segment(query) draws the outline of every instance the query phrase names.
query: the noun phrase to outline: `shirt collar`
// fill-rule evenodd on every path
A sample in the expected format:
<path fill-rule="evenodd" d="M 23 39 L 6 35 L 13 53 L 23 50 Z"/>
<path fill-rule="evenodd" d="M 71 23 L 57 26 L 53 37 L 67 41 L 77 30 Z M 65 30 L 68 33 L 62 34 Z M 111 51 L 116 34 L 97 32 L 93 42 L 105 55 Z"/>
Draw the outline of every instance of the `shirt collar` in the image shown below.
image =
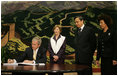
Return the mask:
<path fill-rule="evenodd" d="M 81 31 L 82 31 L 85 25 L 84 24 L 80 27 Z"/>
<path fill-rule="evenodd" d="M 39 49 L 38 47 L 35 51 L 34 49 L 33 52 L 36 51 L 36 55 Z"/>
<path fill-rule="evenodd" d="M 60 37 L 61 39 L 61 35 L 59 35 L 59 36 L 56 41 L 56 36 L 53 37 L 53 38 L 56 42 Z"/>

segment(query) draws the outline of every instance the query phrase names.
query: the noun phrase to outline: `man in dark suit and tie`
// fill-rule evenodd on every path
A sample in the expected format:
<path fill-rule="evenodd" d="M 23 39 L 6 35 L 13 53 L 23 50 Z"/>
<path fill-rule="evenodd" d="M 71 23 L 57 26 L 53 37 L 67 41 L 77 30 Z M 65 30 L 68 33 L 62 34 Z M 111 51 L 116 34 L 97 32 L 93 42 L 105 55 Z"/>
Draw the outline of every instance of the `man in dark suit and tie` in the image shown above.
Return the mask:
<path fill-rule="evenodd" d="M 14 63 L 18 62 L 31 63 L 46 63 L 46 49 L 42 47 L 40 47 L 41 45 L 42 40 L 37 36 L 38 37 L 34 37 L 32 40 L 32 47 L 26 48 L 25 52 L 23 53 L 25 54 L 23 54 L 16 59 L 8 59 L 8 63 Z"/>
<path fill-rule="evenodd" d="M 85 26 L 84 24 L 84 20 L 82 16 L 78 16 L 74 18 L 76 26 L 77 26 L 77 30 L 75 32 L 75 37 L 74 41 L 75 47 L 75 60 L 76 64 L 88 65 L 90 68 L 90 69 L 83 72 L 78 72 L 78 74 L 82 74 L 83 76 L 83 74 L 87 75 L 91 75 L 92 73 L 92 65 L 93 55 L 96 48 L 96 37 L 94 32 L 92 28 L 88 26 Z"/>

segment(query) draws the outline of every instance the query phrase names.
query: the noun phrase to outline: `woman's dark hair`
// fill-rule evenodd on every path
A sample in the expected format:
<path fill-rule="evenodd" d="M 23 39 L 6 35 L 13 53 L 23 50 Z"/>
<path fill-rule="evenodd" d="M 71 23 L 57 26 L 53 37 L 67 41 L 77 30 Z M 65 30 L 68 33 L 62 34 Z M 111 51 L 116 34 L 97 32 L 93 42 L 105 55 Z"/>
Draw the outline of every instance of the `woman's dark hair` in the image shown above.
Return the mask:
<path fill-rule="evenodd" d="M 98 17 L 98 21 L 103 20 L 104 20 L 105 24 L 109 27 L 107 28 L 111 28 L 111 26 L 113 23 L 112 18 L 108 15 L 104 14 L 100 14 Z"/>
<path fill-rule="evenodd" d="M 84 20 L 84 17 L 80 15 L 81 16 L 77 16 L 73 19 L 76 20 L 74 19 L 79 18 L 81 21 Z"/>

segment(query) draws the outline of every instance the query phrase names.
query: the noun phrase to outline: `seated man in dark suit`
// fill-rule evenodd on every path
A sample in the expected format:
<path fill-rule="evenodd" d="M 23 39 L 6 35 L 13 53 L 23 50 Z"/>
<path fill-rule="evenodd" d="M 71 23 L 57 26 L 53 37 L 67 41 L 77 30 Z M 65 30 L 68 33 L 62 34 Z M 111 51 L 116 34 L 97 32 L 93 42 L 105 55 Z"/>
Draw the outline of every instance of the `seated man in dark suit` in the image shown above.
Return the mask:
<path fill-rule="evenodd" d="M 46 49 L 45 49 L 41 47 L 40 48 L 42 40 L 37 36 L 38 37 L 34 37 L 32 40 L 32 47 L 26 48 L 25 52 L 23 53 L 25 54 L 23 54 L 16 59 L 8 59 L 8 63 L 14 63 L 18 62 L 31 63 L 46 63 Z"/>

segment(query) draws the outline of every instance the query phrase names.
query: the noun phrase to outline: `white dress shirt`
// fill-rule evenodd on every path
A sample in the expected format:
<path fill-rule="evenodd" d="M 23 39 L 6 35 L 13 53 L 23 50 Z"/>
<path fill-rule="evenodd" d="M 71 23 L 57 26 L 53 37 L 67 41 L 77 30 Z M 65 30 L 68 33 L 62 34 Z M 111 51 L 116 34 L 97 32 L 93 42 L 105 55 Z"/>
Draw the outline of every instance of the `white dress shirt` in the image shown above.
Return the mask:
<path fill-rule="evenodd" d="M 79 31 L 83 32 L 82 31 L 85 26 L 84 23 L 80 28 L 81 30 Z"/>

